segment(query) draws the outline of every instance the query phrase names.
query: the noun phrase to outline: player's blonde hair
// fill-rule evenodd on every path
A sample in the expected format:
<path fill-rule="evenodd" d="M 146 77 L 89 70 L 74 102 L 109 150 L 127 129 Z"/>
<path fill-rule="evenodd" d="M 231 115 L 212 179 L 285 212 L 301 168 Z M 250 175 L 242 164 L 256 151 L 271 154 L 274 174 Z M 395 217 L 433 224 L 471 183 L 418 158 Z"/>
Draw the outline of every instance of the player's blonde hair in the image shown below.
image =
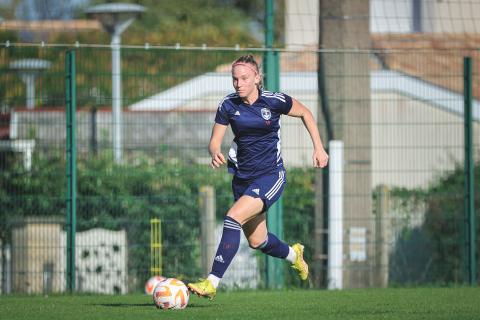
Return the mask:
<path fill-rule="evenodd" d="M 232 63 L 232 71 L 233 73 L 233 68 L 238 65 L 242 65 L 246 66 L 250 68 L 256 73 L 259 75 L 260 79 L 259 83 L 257 85 L 258 88 L 261 89 L 263 88 L 263 75 L 260 68 L 253 55 L 251 54 L 241 56 Z"/>

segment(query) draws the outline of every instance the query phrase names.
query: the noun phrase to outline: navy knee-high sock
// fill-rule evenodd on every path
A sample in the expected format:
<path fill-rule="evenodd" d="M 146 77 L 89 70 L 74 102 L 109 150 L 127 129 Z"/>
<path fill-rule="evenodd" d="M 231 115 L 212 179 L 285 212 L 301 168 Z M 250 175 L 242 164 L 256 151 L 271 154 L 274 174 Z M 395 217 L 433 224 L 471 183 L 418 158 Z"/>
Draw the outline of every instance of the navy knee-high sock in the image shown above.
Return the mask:
<path fill-rule="evenodd" d="M 259 249 L 264 253 L 271 256 L 284 259 L 288 256 L 289 252 L 289 246 L 284 242 L 278 239 L 274 234 L 269 232 L 267 235 L 267 238 L 265 242 L 256 249 Z"/>
<path fill-rule="evenodd" d="M 224 219 L 224 224 L 222 236 L 213 262 L 211 274 L 212 274 L 221 279 L 234 257 L 238 250 L 240 242 L 240 234 L 242 229 L 240 223 L 227 215 Z"/>

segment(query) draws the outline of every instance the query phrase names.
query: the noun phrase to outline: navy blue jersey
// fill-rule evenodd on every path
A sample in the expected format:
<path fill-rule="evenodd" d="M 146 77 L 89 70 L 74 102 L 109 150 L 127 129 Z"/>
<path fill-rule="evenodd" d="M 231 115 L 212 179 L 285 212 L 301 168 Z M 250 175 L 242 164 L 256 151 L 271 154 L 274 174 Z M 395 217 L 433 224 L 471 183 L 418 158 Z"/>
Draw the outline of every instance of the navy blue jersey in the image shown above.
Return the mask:
<path fill-rule="evenodd" d="M 286 94 L 266 91 L 259 91 L 259 97 L 251 106 L 243 102 L 237 93 L 230 94 L 223 99 L 218 108 L 214 122 L 224 125 L 230 124 L 235 137 L 229 152 L 228 159 L 228 168 L 229 172 L 234 173 L 239 179 L 251 179 L 265 174 L 269 174 L 283 170 L 283 161 L 281 155 L 281 148 L 280 129 L 281 125 L 280 116 L 283 114 L 288 114 L 292 106 L 292 98 Z"/>

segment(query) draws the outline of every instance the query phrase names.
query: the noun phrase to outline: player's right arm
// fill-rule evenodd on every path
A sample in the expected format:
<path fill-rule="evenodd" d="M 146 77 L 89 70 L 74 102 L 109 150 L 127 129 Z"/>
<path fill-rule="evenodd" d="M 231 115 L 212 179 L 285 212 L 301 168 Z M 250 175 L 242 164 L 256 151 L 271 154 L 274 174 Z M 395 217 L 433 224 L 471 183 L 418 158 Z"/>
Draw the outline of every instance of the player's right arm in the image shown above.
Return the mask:
<path fill-rule="evenodd" d="M 227 128 L 227 125 L 220 124 L 216 122 L 213 127 L 209 145 L 209 152 L 212 158 L 211 163 L 212 168 L 219 168 L 223 164 L 227 163 L 224 156 L 221 152 L 221 144 Z"/>

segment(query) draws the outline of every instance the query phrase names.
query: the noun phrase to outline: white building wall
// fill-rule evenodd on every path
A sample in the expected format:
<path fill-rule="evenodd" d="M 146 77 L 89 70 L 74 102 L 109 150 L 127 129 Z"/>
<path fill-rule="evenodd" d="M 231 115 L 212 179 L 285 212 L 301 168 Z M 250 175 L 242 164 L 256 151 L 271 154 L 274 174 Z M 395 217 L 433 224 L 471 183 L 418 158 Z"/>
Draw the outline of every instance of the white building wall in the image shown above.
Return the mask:
<path fill-rule="evenodd" d="M 396 0 L 370 0 L 370 33 L 409 33 L 413 31 L 412 14 L 412 0 L 404 0 L 400 1 Z"/>
<path fill-rule="evenodd" d="M 422 32 L 437 33 L 480 33 L 480 0 L 420 0 L 421 14 L 420 23 Z M 311 0 L 285 0 L 285 44 L 287 49 L 295 49 L 305 47 L 318 47 L 319 17 L 319 1 Z M 414 33 L 414 28 L 413 0 L 370 0 L 370 33 Z"/>
<path fill-rule="evenodd" d="M 319 4 L 319 0 L 285 0 L 285 43 L 287 49 L 297 49 L 306 46 L 317 46 L 319 34 L 319 19 L 318 21 Z"/>
<path fill-rule="evenodd" d="M 442 1 L 432 0 L 424 0 L 422 3 L 422 8 L 423 12 L 422 17 L 422 23 L 423 31 L 437 33 L 480 33 L 480 0 L 446 0 Z"/>
<path fill-rule="evenodd" d="M 430 104 L 393 92 L 376 92 L 372 98 L 372 187 L 382 184 L 410 188 L 427 186 L 446 171 L 453 170 L 457 164 L 463 166 L 464 156 L 464 135 L 463 116 L 452 112 L 443 110 Z M 474 122 L 474 136 L 478 137 L 480 133 L 480 123 Z"/>

